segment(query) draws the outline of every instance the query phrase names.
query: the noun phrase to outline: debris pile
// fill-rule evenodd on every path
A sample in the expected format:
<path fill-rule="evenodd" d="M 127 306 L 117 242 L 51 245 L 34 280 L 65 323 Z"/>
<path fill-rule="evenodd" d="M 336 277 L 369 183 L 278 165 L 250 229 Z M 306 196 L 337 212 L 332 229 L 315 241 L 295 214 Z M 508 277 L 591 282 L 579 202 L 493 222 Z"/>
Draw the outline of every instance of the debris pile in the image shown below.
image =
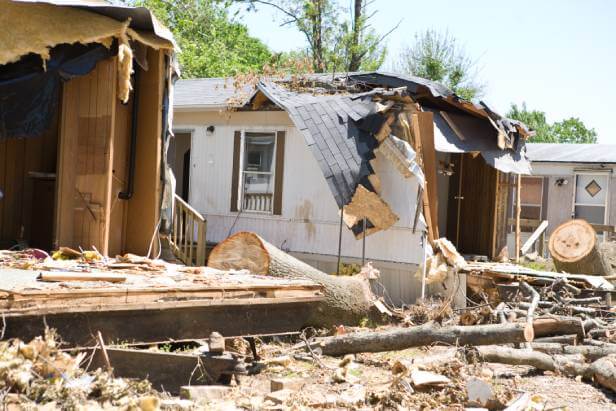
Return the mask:
<path fill-rule="evenodd" d="M 0 389 L 5 393 L 4 404 L 15 403 L 22 407 L 45 404 L 52 409 L 58 408 L 69 409 L 99 409 L 103 406 L 110 407 L 122 407 L 126 409 L 154 410 L 158 407 L 160 395 L 154 391 L 148 381 L 139 381 L 115 378 L 107 372 L 100 369 L 87 373 L 79 364 L 88 364 L 84 354 L 73 356 L 60 350 L 59 341 L 53 330 L 48 330 L 43 337 L 38 337 L 27 343 L 17 339 L 0 342 Z"/>

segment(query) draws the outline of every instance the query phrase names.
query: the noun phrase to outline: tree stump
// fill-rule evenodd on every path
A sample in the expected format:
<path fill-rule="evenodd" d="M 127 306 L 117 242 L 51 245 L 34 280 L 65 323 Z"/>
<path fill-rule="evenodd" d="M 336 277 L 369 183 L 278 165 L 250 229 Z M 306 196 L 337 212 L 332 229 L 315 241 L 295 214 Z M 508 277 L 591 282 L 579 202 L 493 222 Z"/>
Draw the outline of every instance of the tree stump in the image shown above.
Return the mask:
<path fill-rule="evenodd" d="M 236 269 L 245 269 L 254 274 L 309 280 L 322 285 L 325 299 L 309 325 L 328 327 L 341 324 L 352 325 L 356 324 L 361 320 L 375 315 L 374 304 L 376 298 L 371 290 L 369 278 L 362 274 L 351 276 L 336 276 L 327 274 L 293 257 L 269 243 L 253 232 L 238 232 L 219 243 L 211 252 L 208 258 L 207 266 L 223 270 Z"/>
<path fill-rule="evenodd" d="M 601 275 L 610 275 L 610 270 L 604 258 L 599 249 L 596 233 L 592 226 L 584 220 L 579 219 L 575 219 L 566 222 L 557 227 L 551 235 L 549 242 L 549 250 L 555 265 L 556 271 L 574 274 Z"/>

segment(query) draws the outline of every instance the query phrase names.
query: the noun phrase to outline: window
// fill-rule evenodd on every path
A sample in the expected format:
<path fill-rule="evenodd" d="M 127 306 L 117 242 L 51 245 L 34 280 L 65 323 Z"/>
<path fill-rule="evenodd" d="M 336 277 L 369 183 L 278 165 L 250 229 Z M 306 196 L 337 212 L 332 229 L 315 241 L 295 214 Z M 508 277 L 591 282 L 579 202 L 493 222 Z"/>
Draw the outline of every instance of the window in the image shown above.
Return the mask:
<path fill-rule="evenodd" d="M 605 173 L 601 174 L 575 174 L 575 197 L 573 214 L 575 218 L 579 218 L 587 220 L 590 224 L 605 224 L 605 219 L 608 196 L 608 186 L 609 176 Z"/>
<path fill-rule="evenodd" d="M 242 147 L 241 160 L 242 166 L 240 179 L 241 183 L 240 188 L 240 203 L 242 211 L 251 211 L 271 213 L 273 210 L 276 140 L 276 133 L 268 133 L 245 132 L 242 139 Z"/>
<path fill-rule="evenodd" d="M 522 176 L 520 198 L 521 208 L 520 219 L 541 220 L 543 215 L 543 201 L 544 181 L 544 177 L 536 177 Z M 515 184 L 514 183 L 512 190 L 512 211 L 511 215 L 515 217 L 516 211 L 516 200 L 517 196 Z M 522 231 L 526 231 L 533 227 L 524 227 L 522 224 Z"/>
<path fill-rule="evenodd" d="M 277 215 L 282 215 L 282 197 L 285 142 L 286 131 L 266 132 L 236 131 L 234 132 L 232 178 L 231 185 L 230 212 L 244 211 L 266 213 Z"/>

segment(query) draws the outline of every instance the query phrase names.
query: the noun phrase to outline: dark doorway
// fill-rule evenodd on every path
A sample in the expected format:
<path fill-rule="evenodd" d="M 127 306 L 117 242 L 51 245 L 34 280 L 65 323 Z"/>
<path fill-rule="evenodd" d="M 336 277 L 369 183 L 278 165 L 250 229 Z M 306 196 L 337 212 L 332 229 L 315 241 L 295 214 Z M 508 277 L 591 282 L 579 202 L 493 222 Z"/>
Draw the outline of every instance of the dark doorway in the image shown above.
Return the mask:
<path fill-rule="evenodd" d="M 474 154 L 467 153 L 451 155 L 451 161 L 454 165 L 454 171 L 449 189 L 448 220 L 447 234 L 449 239 L 454 243 L 459 251 L 464 254 L 483 255 L 491 258 L 495 256 L 506 243 L 507 174 L 502 173 L 486 164 L 480 153 Z"/>
<path fill-rule="evenodd" d="M 176 179 L 176 194 L 187 202 L 189 201 L 190 189 L 191 148 L 191 133 L 187 132 L 176 132 L 174 137 L 170 142 L 167 156 L 167 160 L 172 169 Z"/>

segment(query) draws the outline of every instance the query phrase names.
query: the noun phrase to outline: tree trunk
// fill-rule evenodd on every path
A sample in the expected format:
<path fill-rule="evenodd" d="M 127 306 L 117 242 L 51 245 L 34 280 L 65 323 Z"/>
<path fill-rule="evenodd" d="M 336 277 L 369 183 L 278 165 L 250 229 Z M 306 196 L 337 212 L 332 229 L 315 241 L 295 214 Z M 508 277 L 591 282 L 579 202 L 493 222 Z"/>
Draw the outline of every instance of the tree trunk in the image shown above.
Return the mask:
<path fill-rule="evenodd" d="M 550 236 L 549 245 L 549 250 L 554 262 L 555 268 L 559 271 L 574 274 L 601 275 L 605 276 L 610 274 L 610 269 L 599 249 L 596 233 L 592 226 L 584 220 L 577 219 L 568 221 L 558 226 Z"/>
<path fill-rule="evenodd" d="M 616 392 L 616 355 L 613 354 L 594 361 L 589 368 L 588 374 L 591 374 L 600 385 Z"/>
<path fill-rule="evenodd" d="M 363 0 L 354 0 L 354 6 L 353 23 L 352 30 L 353 30 L 351 43 L 350 46 L 350 56 L 349 65 L 347 70 L 351 72 L 359 71 L 361 64 L 361 57 L 359 47 L 360 35 L 364 22 L 363 24 L 362 18 Z"/>
<path fill-rule="evenodd" d="M 551 371 L 563 373 L 568 376 L 585 375 L 589 366 L 582 361 L 577 360 L 577 356 L 574 357 L 565 355 L 559 355 L 555 357 L 541 352 L 524 349 L 517 349 L 505 347 L 491 346 L 476 347 L 482 361 L 491 362 L 513 365 L 528 365 L 544 371 Z"/>
<path fill-rule="evenodd" d="M 456 326 L 440 327 L 432 322 L 423 325 L 410 328 L 401 328 L 379 331 L 363 332 L 320 339 L 314 345 L 320 348 L 324 355 L 337 356 L 366 352 L 381 352 L 408 349 L 412 347 L 427 346 L 436 343 L 443 343 L 453 345 L 483 345 L 528 342 L 533 340 L 533 331 L 527 324 L 521 323 L 497 324 L 469 326 Z"/>
<path fill-rule="evenodd" d="M 264 240 L 255 233 L 247 232 L 238 232 L 219 243 L 211 252 L 208 261 L 208 266 L 222 270 L 237 269 L 246 269 L 252 273 L 282 277 L 310 280 L 322 285 L 325 299 L 309 325 L 320 326 L 327 326 L 343 324 L 352 325 L 371 315 L 375 298 L 370 288 L 369 278 L 361 274 L 353 276 L 335 276 L 327 274 L 291 256 Z"/>
<path fill-rule="evenodd" d="M 488 346 L 483 347 L 477 347 L 477 351 L 482 359 L 487 362 L 493 362 L 514 365 L 527 365 L 532 366 L 540 370 L 559 372 L 569 376 L 581 376 L 589 379 L 594 378 L 594 380 L 602 386 L 616 392 L 616 354 L 611 354 L 598 359 L 590 364 L 578 360 L 571 355 L 551 355 L 540 352 L 502 347 Z"/>

